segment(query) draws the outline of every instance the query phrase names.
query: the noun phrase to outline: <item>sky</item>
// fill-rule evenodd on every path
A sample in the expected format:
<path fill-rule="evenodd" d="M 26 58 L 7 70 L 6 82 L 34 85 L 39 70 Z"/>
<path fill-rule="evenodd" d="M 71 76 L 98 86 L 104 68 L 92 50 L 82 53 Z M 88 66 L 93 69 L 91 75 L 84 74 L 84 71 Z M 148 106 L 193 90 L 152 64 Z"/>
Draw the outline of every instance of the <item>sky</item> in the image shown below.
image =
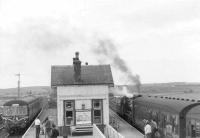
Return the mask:
<path fill-rule="evenodd" d="M 21 73 L 21 86 L 50 86 L 51 65 L 72 65 L 72 59 L 76 51 L 80 51 L 80 59 L 83 65 L 86 61 L 91 65 L 106 64 L 110 64 L 112 68 L 112 73 L 115 84 L 134 84 L 126 77 L 131 74 L 134 76 L 138 74 L 142 83 L 188 82 L 200 82 L 200 0 L 116 0 L 16 0 L 0 0 L 0 83 L 0 88 L 6 88 L 17 87 L 17 73 Z"/>

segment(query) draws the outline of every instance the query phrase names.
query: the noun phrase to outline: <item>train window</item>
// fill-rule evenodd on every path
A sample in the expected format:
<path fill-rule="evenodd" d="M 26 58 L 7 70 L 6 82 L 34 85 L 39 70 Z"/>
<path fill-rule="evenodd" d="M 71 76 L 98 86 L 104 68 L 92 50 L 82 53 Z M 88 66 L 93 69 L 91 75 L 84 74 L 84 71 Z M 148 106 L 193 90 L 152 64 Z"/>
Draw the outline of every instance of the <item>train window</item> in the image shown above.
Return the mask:
<path fill-rule="evenodd" d="M 167 123 L 165 129 L 166 127 L 166 136 L 168 137 L 172 137 L 172 125 L 169 123 Z"/>
<path fill-rule="evenodd" d="M 74 101 L 64 101 L 64 106 L 65 104 L 64 108 L 65 112 L 65 116 L 64 121 L 65 119 L 65 125 L 74 125 L 74 111 L 75 113 L 74 109 L 75 111 L 74 107 L 75 109 L 74 105 Z"/>
<path fill-rule="evenodd" d="M 27 115 L 27 107 L 25 106 L 21 106 L 19 107 L 18 107 L 17 111 L 17 115 Z"/>
<path fill-rule="evenodd" d="M 200 137 L 200 121 L 196 121 L 196 136 L 199 137 Z"/>
<path fill-rule="evenodd" d="M 165 117 L 164 113 L 161 113 L 160 116 L 160 128 L 165 128 Z"/>
<path fill-rule="evenodd" d="M 93 101 L 93 123 L 98 124 L 102 124 L 102 109 L 103 111 L 102 106 L 102 100 L 98 100 L 100 99 L 96 100 L 97 99 L 94 100 Z"/>
<path fill-rule="evenodd" d="M 3 111 L 3 115 L 6 116 L 11 116 L 12 114 L 12 108 L 11 108 L 8 106 L 4 106 Z"/>

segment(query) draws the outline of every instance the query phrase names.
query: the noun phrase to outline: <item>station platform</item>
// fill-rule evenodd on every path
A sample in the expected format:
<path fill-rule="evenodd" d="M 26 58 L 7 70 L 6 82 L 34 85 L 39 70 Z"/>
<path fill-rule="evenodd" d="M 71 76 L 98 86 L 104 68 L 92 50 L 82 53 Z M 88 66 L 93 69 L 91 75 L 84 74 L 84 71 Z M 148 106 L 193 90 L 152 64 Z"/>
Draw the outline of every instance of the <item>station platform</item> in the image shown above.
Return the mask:
<path fill-rule="evenodd" d="M 115 118 L 115 119 L 118 123 L 118 127 L 117 132 L 118 132 L 125 138 L 143 138 L 144 136 L 144 135 L 132 126 L 129 124 L 124 120 L 118 116 L 115 112 L 110 109 L 109 114 L 110 118 Z M 39 116 L 40 121 L 41 119 L 41 124 L 44 121 L 47 116 L 48 116 L 50 120 L 52 120 L 55 124 L 57 127 L 57 110 L 55 109 L 44 109 Z M 34 122 L 31 127 L 27 131 L 22 138 L 35 138 L 36 136 L 34 124 Z M 68 138 L 93 138 L 96 136 L 89 135 L 87 136 L 68 136 Z M 45 138 L 45 135 L 40 135 L 40 138 Z M 57 137 L 60 138 L 64 138 L 61 136 Z"/>
<path fill-rule="evenodd" d="M 55 125 L 56 124 L 57 126 L 57 118 L 56 120 L 57 114 L 57 110 L 55 109 L 44 109 L 40 114 L 39 116 L 38 116 L 41 122 L 41 124 L 43 123 L 47 116 L 48 118 L 49 116 L 49 119 L 53 121 Z M 37 136 L 35 136 L 36 134 L 34 125 L 34 121 L 31 126 L 30 128 L 29 126 L 29 128 L 22 138 L 34 138 Z M 44 135 L 40 135 L 40 138 L 43 138 L 43 136 L 45 137 Z"/>
<path fill-rule="evenodd" d="M 114 111 L 110 109 L 109 114 L 110 114 L 110 118 L 115 118 L 118 123 L 118 126 L 117 131 L 123 136 L 125 137 L 123 138 L 144 138 L 144 135 L 139 131 L 135 128 L 129 124 L 115 113 Z"/>
<path fill-rule="evenodd" d="M 42 124 L 43 122 L 46 118 L 47 117 L 52 121 L 53 121 L 56 126 L 57 126 L 57 110 L 55 109 L 44 109 L 39 116 L 39 118 Z M 34 122 L 31 127 L 27 131 L 22 138 L 35 138 L 36 136 L 35 128 L 34 126 Z M 68 136 L 68 138 L 93 138 L 93 136 Z M 40 138 L 45 138 L 45 135 L 40 135 Z M 58 136 L 57 138 L 63 138 L 62 136 Z"/>

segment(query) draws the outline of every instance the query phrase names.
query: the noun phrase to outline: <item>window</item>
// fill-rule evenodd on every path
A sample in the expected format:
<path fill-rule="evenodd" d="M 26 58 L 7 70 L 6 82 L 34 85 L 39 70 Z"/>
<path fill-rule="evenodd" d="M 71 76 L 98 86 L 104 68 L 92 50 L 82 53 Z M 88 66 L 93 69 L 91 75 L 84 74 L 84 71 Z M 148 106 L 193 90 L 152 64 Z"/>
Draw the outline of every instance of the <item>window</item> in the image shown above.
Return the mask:
<path fill-rule="evenodd" d="M 73 104 L 72 101 L 67 101 L 66 104 L 66 109 L 72 109 L 73 108 Z"/>
<path fill-rule="evenodd" d="M 93 123 L 98 124 L 102 124 L 102 109 L 103 111 L 102 104 L 102 100 L 93 100 Z"/>
<path fill-rule="evenodd" d="M 65 122 L 65 125 L 74 125 L 74 101 L 66 101 L 64 102 L 65 114 L 65 120 L 64 118 Z"/>
<path fill-rule="evenodd" d="M 101 108 L 99 99 L 98 101 L 96 101 L 98 100 L 94 101 L 94 109 L 100 109 Z"/>

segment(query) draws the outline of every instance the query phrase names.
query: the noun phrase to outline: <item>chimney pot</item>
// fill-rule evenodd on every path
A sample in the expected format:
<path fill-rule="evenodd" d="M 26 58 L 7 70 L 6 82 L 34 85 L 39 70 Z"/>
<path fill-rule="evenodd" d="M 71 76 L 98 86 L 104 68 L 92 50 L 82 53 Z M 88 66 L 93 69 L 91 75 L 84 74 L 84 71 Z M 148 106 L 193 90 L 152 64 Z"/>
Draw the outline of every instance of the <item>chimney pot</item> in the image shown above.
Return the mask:
<path fill-rule="evenodd" d="M 86 62 L 85 65 L 88 65 L 88 62 Z"/>
<path fill-rule="evenodd" d="M 79 52 L 76 52 L 75 54 L 75 58 L 73 58 L 74 73 L 74 78 L 75 82 L 77 82 L 81 81 L 81 61 L 79 59 Z"/>
<path fill-rule="evenodd" d="M 79 59 L 79 52 L 75 52 L 75 55 L 76 59 Z"/>

